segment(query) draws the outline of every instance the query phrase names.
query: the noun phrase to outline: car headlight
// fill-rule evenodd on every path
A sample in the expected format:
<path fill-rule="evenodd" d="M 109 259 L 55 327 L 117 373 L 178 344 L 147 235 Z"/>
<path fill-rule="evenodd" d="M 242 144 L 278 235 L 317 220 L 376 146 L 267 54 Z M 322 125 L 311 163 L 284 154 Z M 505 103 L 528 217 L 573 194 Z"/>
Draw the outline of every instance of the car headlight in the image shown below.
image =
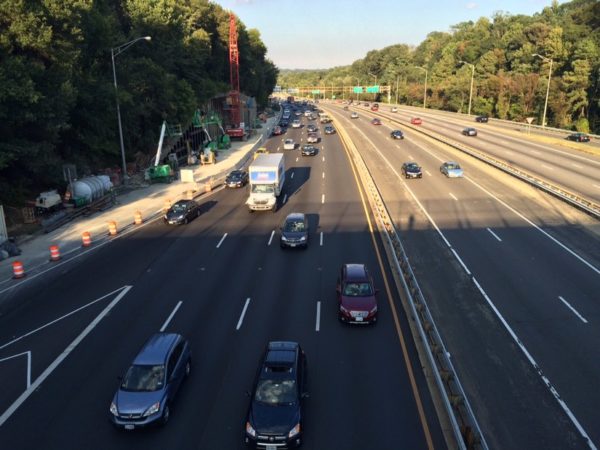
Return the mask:
<path fill-rule="evenodd" d="M 288 434 L 288 438 L 292 438 L 300 433 L 300 424 L 298 423 L 290 430 Z"/>
<path fill-rule="evenodd" d="M 256 437 L 256 432 L 254 428 L 251 425 L 249 421 L 247 421 L 246 424 L 246 433 L 251 436 L 254 437 Z"/>
<path fill-rule="evenodd" d="M 110 409 L 109 407 L 110 413 L 111 413 L 115 416 L 119 415 L 118 414 L 118 410 L 117 407 L 114 402 L 111 402 Z"/>
<path fill-rule="evenodd" d="M 302 241 L 306 241 L 307 237 L 306 239 L 306 236 L 301 236 L 299 240 Z"/>
<path fill-rule="evenodd" d="M 344 306 L 340 305 L 340 311 L 344 312 L 345 313 L 349 313 L 349 312 Z"/>
<path fill-rule="evenodd" d="M 288 241 L 288 239 L 284 236 L 282 234 L 281 239 L 283 241 Z"/>
<path fill-rule="evenodd" d="M 369 312 L 369 314 L 374 314 L 376 313 L 378 309 L 377 306 L 374 306 Z"/>
<path fill-rule="evenodd" d="M 153 414 L 157 413 L 160 409 L 160 402 L 157 402 L 152 405 L 144 412 L 143 416 L 146 417 Z"/>

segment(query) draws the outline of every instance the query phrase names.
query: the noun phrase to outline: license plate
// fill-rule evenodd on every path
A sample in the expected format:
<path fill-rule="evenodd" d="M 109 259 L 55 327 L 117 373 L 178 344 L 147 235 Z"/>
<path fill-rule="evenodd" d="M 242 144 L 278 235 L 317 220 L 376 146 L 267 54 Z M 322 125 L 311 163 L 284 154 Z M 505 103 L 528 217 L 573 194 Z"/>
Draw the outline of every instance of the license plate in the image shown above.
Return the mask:
<path fill-rule="evenodd" d="M 134 430 L 135 426 L 135 425 L 132 424 L 128 424 L 123 427 L 127 430 Z"/>
<path fill-rule="evenodd" d="M 297 245 L 294 243 L 290 243 L 289 245 L 290 247 L 294 247 Z"/>
<path fill-rule="evenodd" d="M 357 317 L 354 319 L 358 322 L 362 322 L 363 321 L 363 317 Z"/>
<path fill-rule="evenodd" d="M 277 450 L 277 446 L 273 445 L 266 445 L 266 450 Z"/>

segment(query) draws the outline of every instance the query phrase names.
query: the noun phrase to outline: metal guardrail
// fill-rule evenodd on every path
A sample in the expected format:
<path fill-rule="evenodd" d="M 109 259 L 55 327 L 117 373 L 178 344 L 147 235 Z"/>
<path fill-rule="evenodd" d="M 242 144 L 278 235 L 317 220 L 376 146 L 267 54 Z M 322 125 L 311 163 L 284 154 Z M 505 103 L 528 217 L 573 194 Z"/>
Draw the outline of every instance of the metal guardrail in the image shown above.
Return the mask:
<path fill-rule="evenodd" d="M 406 297 L 410 314 L 418 333 L 418 337 L 424 345 L 425 355 L 430 367 L 444 407 L 448 416 L 457 447 L 463 450 L 487 450 L 488 447 L 453 366 L 418 283 L 400 239 L 378 189 L 366 164 L 350 139 L 342 128 L 338 127 L 340 137 L 349 151 L 368 194 L 371 209 L 377 220 L 378 227 L 384 236 L 385 248 L 393 263 L 392 270 L 397 281 L 399 280 Z"/>

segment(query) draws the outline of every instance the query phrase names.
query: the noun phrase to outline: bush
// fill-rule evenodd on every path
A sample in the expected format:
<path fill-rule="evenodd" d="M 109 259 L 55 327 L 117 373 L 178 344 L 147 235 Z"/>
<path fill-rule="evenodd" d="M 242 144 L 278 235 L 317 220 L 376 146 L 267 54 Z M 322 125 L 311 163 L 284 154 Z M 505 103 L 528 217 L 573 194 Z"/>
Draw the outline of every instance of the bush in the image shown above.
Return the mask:
<path fill-rule="evenodd" d="M 589 133 L 590 131 L 589 122 L 587 118 L 583 117 L 578 119 L 575 123 L 575 128 L 578 132 Z"/>

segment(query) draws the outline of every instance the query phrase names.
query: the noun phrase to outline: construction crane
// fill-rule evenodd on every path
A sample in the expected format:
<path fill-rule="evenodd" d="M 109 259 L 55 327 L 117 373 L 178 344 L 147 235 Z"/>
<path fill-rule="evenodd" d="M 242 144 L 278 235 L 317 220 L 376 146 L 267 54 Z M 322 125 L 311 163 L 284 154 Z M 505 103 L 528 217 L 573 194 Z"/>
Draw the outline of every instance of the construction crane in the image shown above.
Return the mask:
<path fill-rule="evenodd" d="M 229 24 L 229 53 L 230 75 L 231 90 L 229 94 L 228 102 L 230 103 L 231 122 L 231 126 L 226 128 L 226 132 L 230 137 L 245 138 L 245 132 L 243 124 L 241 121 L 240 94 L 239 77 L 239 57 L 237 37 L 238 38 L 235 16 L 230 11 Z"/>

